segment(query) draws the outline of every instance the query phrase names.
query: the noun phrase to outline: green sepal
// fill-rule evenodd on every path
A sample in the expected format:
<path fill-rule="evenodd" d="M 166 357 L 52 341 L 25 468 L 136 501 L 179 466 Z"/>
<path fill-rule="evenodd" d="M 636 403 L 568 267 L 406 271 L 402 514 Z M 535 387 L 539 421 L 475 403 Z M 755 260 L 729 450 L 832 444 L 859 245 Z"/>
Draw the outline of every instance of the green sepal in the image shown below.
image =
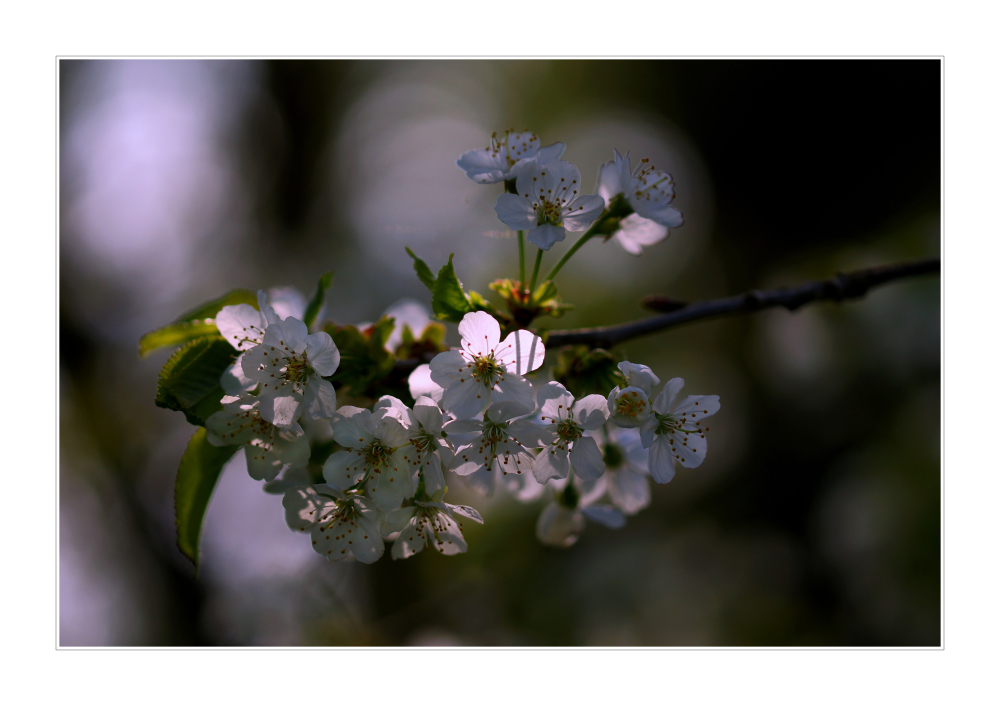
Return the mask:
<path fill-rule="evenodd" d="M 455 255 L 451 254 L 446 264 L 441 268 L 433 285 L 432 294 L 432 308 L 434 313 L 439 319 L 456 323 L 460 322 L 464 315 L 475 310 L 456 275 L 452 261 Z"/>
<path fill-rule="evenodd" d="M 190 423 L 202 427 L 209 415 L 222 409 L 220 400 L 225 394 L 220 385 L 220 377 L 236 356 L 236 351 L 217 333 L 211 336 L 204 336 L 188 342 L 170 357 L 160 372 L 155 405 L 182 412 Z"/>
<path fill-rule="evenodd" d="M 414 254 L 410 247 L 405 247 L 406 251 L 414 261 L 414 269 L 421 282 L 433 293 L 434 292 L 435 278 L 430 268 L 424 261 Z"/>
<path fill-rule="evenodd" d="M 172 323 L 144 335 L 140 340 L 138 350 L 141 358 L 154 351 L 167 346 L 177 346 L 204 335 L 218 333 L 213 319 L 223 307 L 231 305 L 249 304 L 258 309 L 257 297 L 254 292 L 244 289 L 235 289 L 218 298 L 203 304 L 179 317 Z"/>
<path fill-rule="evenodd" d="M 303 321 L 308 329 L 312 327 L 325 301 L 325 296 L 333 281 L 334 273 L 335 272 L 331 271 L 326 273 L 319 278 L 316 291 L 313 297 L 308 304 L 303 316 Z"/>
<path fill-rule="evenodd" d="M 236 446 L 217 447 L 208 442 L 206 430 L 199 427 L 191 438 L 182 457 L 177 473 L 174 492 L 177 547 L 198 569 L 200 557 L 199 544 L 204 517 L 213 491 L 224 466 L 240 447 Z"/>

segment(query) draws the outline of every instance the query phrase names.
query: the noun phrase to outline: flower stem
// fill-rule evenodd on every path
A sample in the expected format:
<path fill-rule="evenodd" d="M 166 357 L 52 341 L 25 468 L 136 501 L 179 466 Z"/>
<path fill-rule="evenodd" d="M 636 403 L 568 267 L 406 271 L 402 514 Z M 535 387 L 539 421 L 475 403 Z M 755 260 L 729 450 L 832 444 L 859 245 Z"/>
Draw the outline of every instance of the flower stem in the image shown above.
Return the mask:
<path fill-rule="evenodd" d="M 525 262 L 524 243 L 523 230 L 519 230 L 518 233 L 519 261 L 519 275 L 520 287 L 523 295 L 525 286 Z"/>
<path fill-rule="evenodd" d="M 529 289 L 533 297 L 541 262 L 544 252 L 540 247 L 536 258 Z"/>
<path fill-rule="evenodd" d="M 548 274 L 543 281 L 551 281 L 574 254 L 590 239 L 597 234 L 606 217 L 607 210 L 604 215 L 595 222 L 576 242 Z"/>

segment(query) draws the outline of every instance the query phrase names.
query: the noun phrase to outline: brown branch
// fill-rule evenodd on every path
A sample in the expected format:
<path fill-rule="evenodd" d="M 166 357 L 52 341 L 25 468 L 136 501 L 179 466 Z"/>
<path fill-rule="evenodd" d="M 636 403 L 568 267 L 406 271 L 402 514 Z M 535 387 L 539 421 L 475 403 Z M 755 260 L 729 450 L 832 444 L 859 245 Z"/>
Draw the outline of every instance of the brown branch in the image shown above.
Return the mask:
<path fill-rule="evenodd" d="M 765 308 L 780 307 L 793 311 L 808 303 L 825 300 L 839 301 L 862 297 L 872 288 L 898 279 L 940 272 L 940 258 L 934 258 L 915 262 L 888 265 L 839 274 L 825 280 L 766 291 L 756 290 L 731 297 L 693 303 L 671 312 L 633 322 L 610 326 L 570 330 L 558 330 L 549 332 L 546 342 L 547 347 L 552 348 L 574 344 L 583 344 L 593 347 L 609 348 L 632 338 L 653 333 L 685 323 L 728 314 L 757 311 Z"/>

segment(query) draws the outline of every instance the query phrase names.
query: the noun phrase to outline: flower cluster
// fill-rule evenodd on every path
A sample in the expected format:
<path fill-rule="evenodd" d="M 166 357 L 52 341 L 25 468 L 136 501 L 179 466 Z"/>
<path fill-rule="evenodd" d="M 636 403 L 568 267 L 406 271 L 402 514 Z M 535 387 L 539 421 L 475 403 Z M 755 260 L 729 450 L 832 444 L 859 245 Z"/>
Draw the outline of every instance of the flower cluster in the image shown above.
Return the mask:
<path fill-rule="evenodd" d="M 512 316 L 503 315 L 478 293 L 463 291 L 450 259 L 437 276 L 410 250 L 418 276 L 431 290 L 437 319 L 458 324 L 459 347 L 445 349 L 445 330 L 415 301 L 397 303 L 378 323 L 339 327 L 331 324 L 311 332 L 333 273 L 324 276 L 312 303 L 290 288 L 258 293 L 255 307 L 251 293 L 238 290 L 194 313 L 147 337 L 149 347 L 164 330 L 163 341 L 189 340 L 178 381 L 156 401 L 205 426 L 204 439 L 213 446 L 244 449 L 248 473 L 269 492 L 282 494 L 287 524 L 294 531 L 310 534 L 313 550 L 330 560 L 377 561 L 389 541 L 393 559 L 409 558 L 429 546 L 446 556 L 467 551 L 462 521 L 484 522 L 476 508 L 444 501 L 449 485 L 458 484 L 490 496 L 500 487 L 521 502 L 545 502 L 535 530 L 542 543 L 565 548 L 576 542 L 588 519 L 616 529 L 651 502 L 650 476 L 658 483 L 670 482 L 678 465 L 695 469 L 707 455 L 707 418 L 719 410 L 718 396 L 689 396 L 678 402 L 683 380 L 674 377 L 654 396 L 660 380 L 649 367 L 625 361 L 603 378 L 611 391 L 579 396 L 539 372 L 547 358 L 544 340 L 527 328 L 538 315 L 558 316 L 571 306 L 558 300 L 553 279 L 575 250 L 597 234 L 636 256 L 684 222 L 672 204 L 673 177 L 642 160 L 634 170 L 627 152 L 600 166 L 595 194 L 584 194 L 580 169 L 563 159 L 563 143 L 543 147 L 535 133 L 507 131 L 501 138 L 494 133 L 487 148 L 464 153 L 457 163 L 476 184 L 504 184 L 494 209 L 501 221 L 518 232 L 521 281 L 501 280 L 490 287 L 507 300 Z M 544 253 L 575 231 L 586 231 L 536 289 L 538 270 Z M 539 249 L 530 286 L 525 286 L 524 234 Z M 424 360 L 406 377 L 395 358 Z M 350 403 L 339 406 L 333 375 Z M 217 395 L 216 378 L 224 396 L 201 401 L 204 390 Z M 412 400 L 399 399 L 405 381 Z M 559 378 L 575 390 L 572 376 Z"/>

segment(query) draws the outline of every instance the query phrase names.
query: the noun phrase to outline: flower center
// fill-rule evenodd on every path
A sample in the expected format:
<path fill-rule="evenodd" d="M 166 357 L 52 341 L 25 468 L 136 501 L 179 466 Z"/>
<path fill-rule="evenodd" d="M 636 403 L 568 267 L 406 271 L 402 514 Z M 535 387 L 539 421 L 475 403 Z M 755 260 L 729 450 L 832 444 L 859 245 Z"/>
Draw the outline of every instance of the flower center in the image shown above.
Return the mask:
<path fill-rule="evenodd" d="M 648 402 L 635 391 L 630 391 L 618 397 L 616 401 L 616 413 L 635 420 L 640 414 L 646 410 Z"/>
<path fill-rule="evenodd" d="M 474 357 L 472 364 L 472 375 L 477 381 L 490 388 L 494 386 L 504 369 L 496 360 L 492 352 L 486 355 Z"/>
<path fill-rule="evenodd" d="M 571 419 L 567 419 L 559 422 L 556 429 L 557 441 L 555 445 L 560 448 L 564 449 L 568 448 L 568 445 L 583 435 L 583 429 Z"/>
<path fill-rule="evenodd" d="M 382 468 L 387 467 L 392 451 L 390 448 L 383 446 L 377 439 L 364 449 L 364 454 L 366 465 L 377 473 L 380 473 Z"/>

